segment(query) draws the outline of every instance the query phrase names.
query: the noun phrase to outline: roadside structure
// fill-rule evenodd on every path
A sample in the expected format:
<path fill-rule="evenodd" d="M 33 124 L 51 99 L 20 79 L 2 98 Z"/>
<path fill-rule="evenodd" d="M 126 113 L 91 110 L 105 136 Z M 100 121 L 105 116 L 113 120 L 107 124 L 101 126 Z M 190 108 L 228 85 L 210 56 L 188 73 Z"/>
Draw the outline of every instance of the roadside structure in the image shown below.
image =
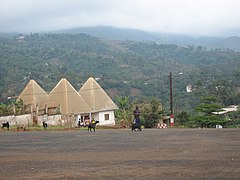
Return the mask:
<path fill-rule="evenodd" d="M 230 105 L 230 106 L 223 108 L 221 108 L 221 111 L 217 112 L 213 112 L 213 114 L 226 114 L 230 112 L 234 112 L 238 111 L 239 106 L 237 105 Z"/>
<path fill-rule="evenodd" d="M 45 114 L 47 110 L 46 102 L 48 97 L 48 95 L 34 80 L 30 80 L 21 93 L 18 97 L 17 100 L 18 101 L 22 100 L 24 104 L 28 106 L 29 111 L 29 117 L 22 119 L 27 119 L 24 123 L 30 124 L 32 123 L 37 124 L 38 122 L 38 116 L 42 114 Z M 22 121 L 16 120 L 15 120 L 17 124 L 17 122 L 21 122 Z M 17 115 L 16 117 L 12 118 L 13 119 L 17 119 Z M 23 123 L 18 123 L 21 124 Z"/>
<path fill-rule="evenodd" d="M 49 94 L 47 101 L 48 108 L 57 108 L 61 115 L 62 114 L 66 115 L 67 114 L 74 114 L 89 113 L 91 112 L 91 108 L 88 104 L 82 97 L 74 88 L 65 78 L 62 78 L 58 83 L 52 90 Z"/>
<path fill-rule="evenodd" d="M 74 126 L 84 117 L 89 117 L 89 114 L 91 114 L 92 109 L 89 105 L 82 97 L 74 88 L 65 78 L 62 78 L 49 94 L 47 101 L 48 110 L 48 114 L 61 114 L 61 120 L 60 125 L 66 124 L 70 124 Z"/>
<path fill-rule="evenodd" d="M 118 109 L 118 108 L 114 102 L 112 100 L 102 88 L 95 80 L 93 77 L 90 77 L 84 84 L 81 88 L 80 87 L 79 93 L 91 107 L 92 109 L 90 116 L 90 119 L 93 119 L 99 121 L 99 125 L 114 125 L 115 123 L 114 109 Z"/>
<path fill-rule="evenodd" d="M 33 110 L 41 109 L 45 109 L 46 101 L 48 97 L 48 95 L 34 80 L 30 80 L 29 82 L 21 93 L 18 97 L 17 100 L 21 100 L 27 105 L 31 105 Z"/>
<path fill-rule="evenodd" d="M 115 121 L 114 110 L 118 108 L 115 104 L 107 94 L 95 80 L 91 76 L 77 93 L 76 89 L 63 77 L 52 90 L 48 95 L 34 80 L 30 80 L 22 92 L 16 100 L 22 100 L 25 105 L 29 105 L 31 113 L 24 116 L 27 116 L 25 124 L 35 124 L 42 125 L 43 122 L 46 122 L 50 125 L 68 125 L 74 127 L 77 125 L 86 125 L 86 123 L 92 121 L 92 120 L 99 121 L 99 125 L 114 125 Z M 18 120 L 14 120 L 15 125 L 18 122 Z M 15 119 L 19 119 L 16 115 Z"/>

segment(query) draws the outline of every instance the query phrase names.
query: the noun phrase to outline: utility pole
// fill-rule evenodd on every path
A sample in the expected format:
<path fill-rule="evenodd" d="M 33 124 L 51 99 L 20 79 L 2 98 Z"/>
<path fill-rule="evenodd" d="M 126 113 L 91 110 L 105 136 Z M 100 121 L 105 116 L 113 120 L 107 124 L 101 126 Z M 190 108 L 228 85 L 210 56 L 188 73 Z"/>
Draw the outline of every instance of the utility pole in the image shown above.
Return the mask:
<path fill-rule="evenodd" d="M 172 74 L 170 71 L 170 115 L 173 114 L 173 104 L 172 91 Z"/>
<path fill-rule="evenodd" d="M 173 106 L 173 102 L 172 87 L 172 72 L 170 72 L 170 126 L 174 126 L 174 119 Z"/>

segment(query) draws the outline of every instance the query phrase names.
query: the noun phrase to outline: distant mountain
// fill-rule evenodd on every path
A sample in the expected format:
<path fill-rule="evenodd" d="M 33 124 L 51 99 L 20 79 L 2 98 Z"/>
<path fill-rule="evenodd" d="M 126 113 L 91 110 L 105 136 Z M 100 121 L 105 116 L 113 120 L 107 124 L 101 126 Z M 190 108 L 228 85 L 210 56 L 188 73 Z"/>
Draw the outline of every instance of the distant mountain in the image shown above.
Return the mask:
<path fill-rule="evenodd" d="M 153 34 L 143 31 L 134 29 L 120 28 L 109 27 L 103 26 L 98 26 L 94 27 L 85 27 L 69 29 L 61 30 L 53 32 L 56 33 L 65 33 L 76 34 L 83 33 L 98 37 L 110 40 L 127 40 L 146 41 L 160 41 L 160 38 L 159 38 Z"/>
<path fill-rule="evenodd" d="M 230 37 L 223 40 L 223 42 L 222 42 L 224 47 L 227 48 L 232 49 L 239 52 L 240 50 L 240 38 L 236 36 L 232 37 Z"/>
<path fill-rule="evenodd" d="M 74 34 L 83 33 L 102 38 L 110 40 L 124 40 L 147 41 L 154 41 L 159 44 L 174 44 L 183 46 L 187 45 L 202 46 L 207 48 L 208 49 L 231 49 L 235 51 L 240 52 L 240 37 L 230 37 L 226 38 L 214 37 L 203 37 L 195 38 L 190 36 L 178 34 L 157 33 L 141 31 L 141 30 L 122 28 L 118 28 L 102 26 L 97 26 L 95 27 L 85 27 L 69 29 L 56 31 L 53 33 L 67 33 Z"/>

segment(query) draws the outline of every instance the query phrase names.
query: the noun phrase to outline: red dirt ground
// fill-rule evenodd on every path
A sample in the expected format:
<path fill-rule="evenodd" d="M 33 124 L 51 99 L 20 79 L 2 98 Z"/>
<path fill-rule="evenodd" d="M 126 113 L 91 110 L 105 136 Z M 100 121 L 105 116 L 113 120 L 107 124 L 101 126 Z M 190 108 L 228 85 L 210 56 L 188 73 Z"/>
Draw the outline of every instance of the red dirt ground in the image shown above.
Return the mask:
<path fill-rule="evenodd" d="M 133 132 L 129 129 L 125 130 L 102 130 L 97 129 L 95 133 L 90 133 L 86 131 L 36 131 L 14 132 L 0 131 L 0 179 L 240 179 L 240 129 L 144 129 L 143 131 Z"/>

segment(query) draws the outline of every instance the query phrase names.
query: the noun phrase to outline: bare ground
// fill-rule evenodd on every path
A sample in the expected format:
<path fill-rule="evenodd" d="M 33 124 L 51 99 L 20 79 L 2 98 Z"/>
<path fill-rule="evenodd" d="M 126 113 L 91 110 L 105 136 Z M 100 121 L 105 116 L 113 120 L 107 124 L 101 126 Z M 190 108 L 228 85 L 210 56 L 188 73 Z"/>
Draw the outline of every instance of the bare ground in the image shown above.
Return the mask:
<path fill-rule="evenodd" d="M 131 130 L 98 130 L 94 133 L 89 133 L 86 131 L 48 131 L 16 132 L 0 131 L 0 179 L 240 179 L 240 129 L 145 129 L 140 132 L 131 132 Z"/>

